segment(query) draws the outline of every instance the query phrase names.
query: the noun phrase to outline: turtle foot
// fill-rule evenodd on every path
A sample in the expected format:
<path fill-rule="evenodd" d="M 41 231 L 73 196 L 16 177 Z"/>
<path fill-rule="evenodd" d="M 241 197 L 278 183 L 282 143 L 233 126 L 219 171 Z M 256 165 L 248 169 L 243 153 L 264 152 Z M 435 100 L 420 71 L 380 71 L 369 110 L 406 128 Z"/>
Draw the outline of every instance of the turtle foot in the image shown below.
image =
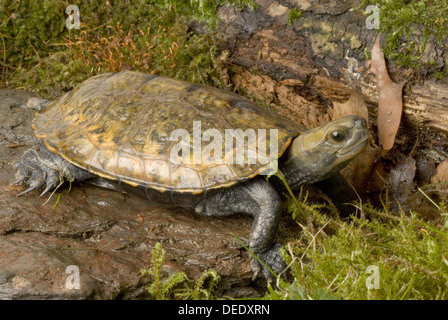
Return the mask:
<path fill-rule="evenodd" d="M 271 279 L 278 275 L 285 270 L 286 266 L 281 253 L 280 250 L 283 247 L 279 244 L 275 244 L 275 245 L 265 252 L 256 254 L 257 257 L 265 264 L 263 265 L 257 260 L 254 257 L 251 264 L 252 269 L 254 272 L 253 280 L 257 277 L 261 270 L 262 275 L 267 279 Z"/>
<path fill-rule="evenodd" d="M 40 195 L 40 197 L 44 195 L 49 191 L 55 188 L 65 180 L 72 181 L 76 180 L 80 181 L 92 178 L 95 176 L 94 175 L 73 165 L 65 160 L 60 156 L 48 150 L 43 144 L 39 144 L 38 146 L 28 149 L 14 165 L 16 169 L 16 179 L 15 184 L 21 184 L 23 183 L 29 187 L 17 195 L 20 196 L 28 193 L 34 190 L 44 188 L 43 192 Z"/>
<path fill-rule="evenodd" d="M 22 156 L 14 165 L 16 169 L 16 180 L 14 184 L 21 184 L 23 183 L 29 187 L 17 196 L 21 196 L 35 190 L 43 188 L 45 190 L 41 193 L 40 197 L 56 187 L 61 181 L 59 171 L 48 166 L 48 161 L 42 159 L 42 152 L 40 148 L 31 148 L 25 152 Z"/>

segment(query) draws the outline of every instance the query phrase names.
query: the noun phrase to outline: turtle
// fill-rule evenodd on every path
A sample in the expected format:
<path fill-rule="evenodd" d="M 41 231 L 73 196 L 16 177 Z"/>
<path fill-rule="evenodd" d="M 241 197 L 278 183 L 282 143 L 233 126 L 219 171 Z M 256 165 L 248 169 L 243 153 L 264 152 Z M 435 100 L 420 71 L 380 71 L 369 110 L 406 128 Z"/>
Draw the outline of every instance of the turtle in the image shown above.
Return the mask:
<path fill-rule="evenodd" d="M 302 125 L 235 93 L 205 85 L 134 71 L 123 71 L 116 73 L 104 73 L 91 77 L 58 99 L 47 104 L 35 114 L 32 125 L 39 142 L 25 152 L 15 163 L 17 184 L 24 184 L 29 187 L 18 195 L 22 195 L 36 189 L 43 189 L 41 196 L 58 186 L 63 181 L 88 181 L 99 186 L 145 198 L 154 204 L 183 207 L 205 216 L 223 217 L 239 213 L 253 215 L 253 220 L 248 247 L 265 265 L 252 258 L 251 266 L 256 276 L 261 270 L 264 277 L 271 277 L 270 269 L 278 273 L 285 267 L 280 250 L 282 245 L 275 241 L 279 220 L 282 210 L 282 184 L 266 178 L 279 168 L 292 190 L 297 190 L 303 185 L 325 180 L 335 175 L 367 147 L 369 136 L 366 120 L 358 116 L 347 116 L 308 130 Z M 257 162 L 253 158 L 253 152 L 257 152 Z M 249 133 L 257 134 L 255 140 Z"/>

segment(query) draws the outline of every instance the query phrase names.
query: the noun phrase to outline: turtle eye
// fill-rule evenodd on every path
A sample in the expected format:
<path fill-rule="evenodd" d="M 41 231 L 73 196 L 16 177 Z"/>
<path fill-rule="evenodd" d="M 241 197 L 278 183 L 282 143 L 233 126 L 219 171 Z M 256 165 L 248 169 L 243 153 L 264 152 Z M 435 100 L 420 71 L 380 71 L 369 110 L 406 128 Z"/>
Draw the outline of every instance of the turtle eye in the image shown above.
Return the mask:
<path fill-rule="evenodd" d="M 345 140 L 346 138 L 346 133 L 344 131 L 340 130 L 336 130 L 330 133 L 330 138 L 336 142 L 341 142 Z"/>

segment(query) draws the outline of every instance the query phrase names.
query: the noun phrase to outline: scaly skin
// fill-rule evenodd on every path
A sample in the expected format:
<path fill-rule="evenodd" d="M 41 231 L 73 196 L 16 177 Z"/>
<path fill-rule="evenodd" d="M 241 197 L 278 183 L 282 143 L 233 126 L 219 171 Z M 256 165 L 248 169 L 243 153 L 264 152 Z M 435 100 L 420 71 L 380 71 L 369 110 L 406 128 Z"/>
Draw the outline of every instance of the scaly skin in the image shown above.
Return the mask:
<path fill-rule="evenodd" d="M 257 178 L 252 180 L 221 191 L 202 201 L 197 205 L 195 210 L 198 214 L 218 217 L 231 215 L 237 213 L 245 213 L 254 217 L 249 243 L 249 249 L 277 274 L 279 273 L 286 267 L 281 256 L 278 246 L 273 246 L 274 241 L 282 207 L 282 202 L 280 196 L 272 185 L 262 178 Z M 257 261 L 253 260 L 252 268 L 255 273 L 254 278 L 261 269 L 266 278 L 272 277 L 272 274 Z"/>
<path fill-rule="evenodd" d="M 75 166 L 65 160 L 60 156 L 48 150 L 42 142 L 35 147 L 28 149 L 14 165 L 16 169 L 16 184 L 24 183 L 28 185 L 28 188 L 17 195 L 20 196 L 35 190 L 44 188 L 43 192 L 40 195 L 40 197 L 56 187 L 66 179 L 69 181 L 81 181 L 96 177 L 90 173 Z"/>

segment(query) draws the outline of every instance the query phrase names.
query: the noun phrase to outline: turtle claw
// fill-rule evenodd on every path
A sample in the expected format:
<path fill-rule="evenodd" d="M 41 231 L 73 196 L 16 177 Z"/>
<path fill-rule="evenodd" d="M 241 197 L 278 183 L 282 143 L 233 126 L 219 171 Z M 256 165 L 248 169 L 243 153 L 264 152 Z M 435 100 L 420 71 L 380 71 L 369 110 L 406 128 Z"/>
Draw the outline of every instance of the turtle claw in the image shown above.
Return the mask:
<path fill-rule="evenodd" d="M 44 196 L 48 191 L 52 189 L 53 186 L 51 185 L 47 185 L 43 192 L 38 196 L 40 198 Z"/>
<path fill-rule="evenodd" d="M 28 178 L 24 176 L 20 178 L 13 183 L 13 185 L 18 185 L 26 181 L 27 179 Z"/>
<path fill-rule="evenodd" d="M 51 180 L 47 179 L 46 182 L 46 187 L 43 192 L 39 195 L 39 199 L 40 198 L 50 191 L 51 190 L 55 188 L 56 187 L 56 183 L 54 183 L 54 180 Z"/>
<path fill-rule="evenodd" d="M 31 176 L 27 176 L 19 178 L 16 182 L 19 183 L 23 183 L 23 182 L 29 186 L 26 190 L 18 194 L 19 197 L 34 190 L 40 189 L 45 187 L 43 191 L 39 196 L 39 198 L 43 196 L 51 190 L 54 189 L 59 181 L 58 175 L 56 171 L 46 171 L 41 168 L 36 168 L 32 171 Z"/>
<path fill-rule="evenodd" d="M 17 197 L 19 197 L 28 193 L 36 189 L 36 187 L 34 186 L 30 186 L 30 187 L 18 194 Z"/>

